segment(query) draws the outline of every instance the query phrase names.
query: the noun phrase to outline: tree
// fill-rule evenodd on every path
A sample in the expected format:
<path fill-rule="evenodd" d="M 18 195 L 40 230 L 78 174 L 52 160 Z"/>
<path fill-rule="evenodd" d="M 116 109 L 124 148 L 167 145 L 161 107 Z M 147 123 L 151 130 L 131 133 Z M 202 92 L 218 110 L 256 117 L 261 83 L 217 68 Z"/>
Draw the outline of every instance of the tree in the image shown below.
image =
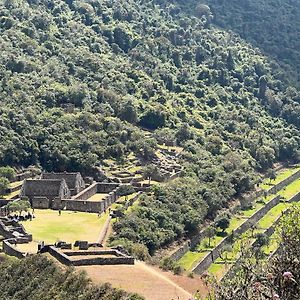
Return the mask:
<path fill-rule="evenodd" d="M 228 228 L 230 223 L 230 219 L 226 216 L 224 216 L 217 220 L 216 225 L 216 227 L 220 228 L 222 231 L 223 232 Z"/>
<path fill-rule="evenodd" d="M 14 179 L 15 175 L 15 170 L 13 168 L 9 167 L 0 167 L 0 177 L 2 177 L 6 178 L 10 181 L 12 181 Z"/>
<path fill-rule="evenodd" d="M 7 178 L 1 177 L 0 178 L 0 196 L 3 196 L 8 188 L 9 184 L 9 180 Z"/>
<path fill-rule="evenodd" d="M 6 206 L 9 210 L 18 211 L 20 215 L 24 211 L 26 212 L 31 206 L 30 202 L 26 199 L 21 199 L 23 200 L 16 200 L 9 203 Z"/>
<path fill-rule="evenodd" d="M 143 172 L 143 176 L 144 178 L 148 178 L 149 182 L 149 184 L 151 183 L 151 179 L 155 178 L 156 179 L 160 179 L 161 177 L 161 173 L 159 169 L 156 165 L 152 164 L 150 164 L 145 167 L 144 166 Z"/>
<path fill-rule="evenodd" d="M 270 180 L 270 183 L 271 181 L 276 179 L 276 171 L 274 169 L 270 169 L 269 171 L 268 169 L 267 176 Z"/>
<path fill-rule="evenodd" d="M 208 237 L 208 247 L 212 246 L 211 245 L 211 238 L 213 238 L 215 236 L 216 232 L 216 230 L 214 226 L 209 226 L 206 232 L 206 236 Z"/>
<path fill-rule="evenodd" d="M 150 129 L 156 129 L 164 126 L 166 121 L 166 115 L 162 106 L 155 106 L 157 107 L 152 107 L 146 110 L 146 111 L 141 117 L 139 124 L 144 127 Z"/>
<path fill-rule="evenodd" d="M 132 102 L 128 101 L 121 109 L 120 114 L 120 118 L 123 120 L 128 121 L 128 122 L 133 124 L 137 122 L 138 118 L 137 111 Z"/>

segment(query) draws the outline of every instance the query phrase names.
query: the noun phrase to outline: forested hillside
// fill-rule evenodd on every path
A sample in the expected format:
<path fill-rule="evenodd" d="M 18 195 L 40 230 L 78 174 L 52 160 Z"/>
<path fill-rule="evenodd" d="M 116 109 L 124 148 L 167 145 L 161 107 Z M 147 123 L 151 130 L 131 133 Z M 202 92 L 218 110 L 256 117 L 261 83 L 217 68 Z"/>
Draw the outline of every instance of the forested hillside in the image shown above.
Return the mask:
<path fill-rule="evenodd" d="M 281 74 L 282 81 L 289 81 L 299 87 L 300 61 L 299 46 L 300 48 L 300 33 L 299 29 L 300 23 L 300 2 L 293 0 L 282 0 L 268 1 L 256 0 L 252 1 L 246 0 L 242 1 L 238 0 L 223 1 L 217 0 L 209 0 L 202 2 L 210 5 L 214 18 L 213 23 L 223 28 L 229 29 L 238 34 L 243 38 L 259 48 L 265 53 L 276 60 L 284 70 Z"/>
<path fill-rule="evenodd" d="M 265 172 L 277 161 L 297 162 L 299 158 L 300 94 L 294 87 L 290 87 L 280 66 L 258 49 L 242 40 L 236 33 L 214 26 L 214 13 L 218 25 L 223 25 L 220 13 L 212 0 L 213 10 L 202 4 L 195 6 L 192 0 L 186 5 L 163 1 L 103 0 L 76 1 L 70 0 L 6 0 L 0 3 L 0 80 L 0 141 L 0 165 L 25 166 L 36 164 L 49 171 L 77 170 L 92 175 L 94 166 L 106 158 L 123 159 L 131 150 L 145 159 L 150 159 L 157 145 L 156 139 L 145 135 L 145 129 L 154 131 L 154 135 L 168 140 L 176 139 L 178 144 L 184 147 L 182 162 L 185 168 L 183 178 L 177 182 L 157 189 L 154 195 L 144 199 L 140 209 L 129 215 L 116 228 L 118 238 L 146 244 L 150 252 L 194 230 L 206 218 L 212 218 L 220 208 L 225 207 L 229 199 L 253 188 L 258 179 L 258 172 Z"/>
<path fill-rule="evenodd" d="M 41 299 L 45 300 L 49 299 L 84 300 L 88 299 L 93 300 L 139 300 L 143 299 L 142 297 L 112 288 L 110 285 L 106 284 L 99 286 L 92 285 L 90 281 L 84 273 L 76 273 L 73 269 L 62 270 L 57 267 L 55 263 L 44 257 L 35 255 L 22 260 L 9 260 L 1 256 L 0 267 L 0 272 L 1 280 L 0 284 L 1 292 L 1 299 L 10 300 L 21 300 L 26 299 L 31 300 Z"/>

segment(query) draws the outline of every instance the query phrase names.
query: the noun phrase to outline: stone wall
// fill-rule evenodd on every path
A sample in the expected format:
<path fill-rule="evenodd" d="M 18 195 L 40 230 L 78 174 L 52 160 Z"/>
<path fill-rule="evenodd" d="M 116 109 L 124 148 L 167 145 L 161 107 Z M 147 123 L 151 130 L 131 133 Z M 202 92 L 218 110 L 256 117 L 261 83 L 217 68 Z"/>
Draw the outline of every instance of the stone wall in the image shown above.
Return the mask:
<path fill-rule="evenodd" d="M 16 243 L 18 243 L 17 239 L 8 239 L 3 241 L 3 247 L 2 245 L 3 251 L 4 253 L 8 255 L 16 257 L 20 259 L 25 257 L 25 254 L 19 250 L 14 247 L 13 245 Z"/>
<path fill-rule="evenodd" d="M 65 200 L 62 200 L 61 203 L 62 207 L 65 208 L 67 209 L 65 210 L 74 211 L 84 212 L 97 213 L 101 212 L 104 210 L 105 202 L 107 201 L 90 201 L 78 200 L 69 199 Z M 53 207 L 53 209 L 60 209 L 60 207 Z"/>
<path fill-rule="evenodd" d="M 300 171 L 299 169 L 296 173 L 287 178 L 275 185 L 271 188 L 268 191 L 269 194 L 276 193 L 280 190 L 294 181 L 299 178 L 300 178 Z"/>
<path fill-rule="evenodd" d="M 98 188 L 97 187 L 98 183 L 94 183 L 88 187 L 73 197 L 72 198 L 72 199 L 79 200 L 86 200 L 88 199 L 97 193 Z"/>
<path fill-rule="evenodd" d="M 44 197 L 34 197 L 32 200 L 32 207 L 38 209 L 48 209 L 50 206 L 50 200 L 48 198 Z"/>
<path fill-rule="evenodd" d="M 277 196 L 272 199 L 264 206 L 250 217 L 250 218 L 245 220 L 238 228 L 233 231 L 233 235 L 239 235 L 243 233 L 248 230 L 251 226 L 255 224 L 272 208 L 277 205 L 280 201 L 280 196 Z M 196 265 L 192 271 L 198 274 L 202 274 L 220 255 L 220 253 L 224 247 L 224 246 L 230 242 L 231 236 L 227 236 L 209 253 Z"/>
<path fill-rule="evenodd" d="M 110 250 L 88 251 L 68 251 L 64 253 L 59 250 L 53 246 L 48 246 L 45 250 L 47 251 L 59 261 L 64 264 L 70 266 L 70 265 L 74 266 L 95 265 L 134 265 L 134 257 L 127 256 L 116 250 Z M 107 254 L 115 255 L 115 257 L 101 257 L 101 255 L 105 255 Z M 73 259 L 72 256 L 82 256 L 82 259 Z M 93 257 L 89 258 L 88 255 L 99 255 L 99 257 Z"/>
<path fill-rule="evenodd" d="M 187 252 L 201 242 L 204 237 L 205 239 L 205 232 L 206 228 L 198 234 L 193 237 L 190 242 L 185 242 L 182 246 L 175 251 L 174 251 L 170 257 L 171 258 L 177 261 L 183 257 L 186 252 Z M 278 191 L 291 183 L 295 180 L 299 178 L 300 178 L 300 170 L 294 174 L 270 188 L 267 192 L 269 194 L 276 193 L 276 191 Z M 265 191 L 264 190 L 260 190 L 244 196 L 246 198 L 250 201 L 250 198 L 252 202 L 253 201 L 258 198 L 264 195 Z"/>
<path fill-rule="evenodd" d="M 109 193 L 113 191 L 121 185 L 117 183 L 100 183 L 96 182 L 91 185 L 76 195 L 77 196 L 72 197 L 72 199 L 79 200 L 87 200 L 97 193 Z"/>

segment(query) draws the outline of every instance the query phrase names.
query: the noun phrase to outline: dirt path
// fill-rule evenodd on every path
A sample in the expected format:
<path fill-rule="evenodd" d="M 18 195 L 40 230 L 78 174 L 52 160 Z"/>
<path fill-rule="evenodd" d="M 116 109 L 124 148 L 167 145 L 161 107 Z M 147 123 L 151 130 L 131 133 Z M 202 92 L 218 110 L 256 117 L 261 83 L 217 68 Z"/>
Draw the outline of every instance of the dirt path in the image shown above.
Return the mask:
<path fill-rule="evenodd" d="M 165 275 L 166 273 L 147 265 L 142 262 L 137 262 L 132 266 L 128 265 L 106 266 L 89 266 L 77 267 L 82 270 L 85 270 L 92 280 L 96 283 L 110 282 L 115 287 L 124 289 L 130 292 L 135 292 L 144 296 L 146 300 L 187 300 L 192 297 L 192 293 L 186 290 L 171 278 Z M 195 279 L 186 278 L 191 282 Z M 180 278 L 184 276 L 176 276 Z M 195 283 L 191 285 L 198 285 Z"/>

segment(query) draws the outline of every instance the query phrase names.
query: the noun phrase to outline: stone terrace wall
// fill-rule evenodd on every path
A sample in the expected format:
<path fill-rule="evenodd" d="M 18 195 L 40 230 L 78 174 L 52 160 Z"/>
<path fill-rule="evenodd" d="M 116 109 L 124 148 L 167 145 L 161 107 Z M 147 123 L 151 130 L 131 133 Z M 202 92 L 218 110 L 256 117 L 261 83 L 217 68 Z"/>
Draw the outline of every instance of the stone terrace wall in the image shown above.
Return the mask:
<path fill-rule="evenodd" d="M 270 237 L 275 231 L 280 221 L 283 216 L 289 213 L 290 209 L 289 208 L 282 212 L 282 213 L 273 223 L 269 228 L 264 231 L 264 234 L 268 237 Z M 230 267 L 230 268 L 224 275 L 221 279 L 221 281 L 231 278 L 236 275 L 235 268 L 235 267 L 239 265 L 242 260 L 242 257 L 240 257 L 236 260 L 235 264 Z M 290 202 L 296 202 L 300 201 L 300 192 L 298 193 L 288 200 Z M 272 257 L 277 251 L 277 248 L 270 256 Z M 257 245 L 256 244 L 256 241 L 254 241 L 252 245 L 253 246 Z"/>
<path fill-rule="evenodd" d="M 251 226 L 255 224 L 272 208 L 277 205 L 280 201 L 280 196 L 277 196 L 272 199 L 264 206 L 248 219 L 243 223 L 235 230 L 233 231 L 233 235 L 239 235 L 243 233 L 248 230 Z M 226 244 L 229 243 L 231 237 L 227 236 L 209 253 L 204 257 L 201 261 L 192 271 L 198 274 L 202 274 L 215 260 L 219 257 L 220 253 Z"/>
<path fill-rule="evenodd" d="M 299 169 L 296 173 L 287 178 L 275 185 L 271 188 L 268 191 L 269 194 L 276 193 L 280 190 L 294 181 L 300 178 L 300 171 Z"/>
<path fill-rule="evenodd" d="M 207 230 L 207 228 L 203 230 L 198 234 L 199 235 L 194 236 L 191 240 L 186 242 L 179 248 L 171 254 L 170 258 L 176 261 L 177 261 L 183 257 L 185 253 L 186 253 L 195 246 L 202 241 L 202 239 L 206 237 L 205 230 Z M 275 193 L 291 183 L 295 180 L 299 178 L 300 178 L 300 170 L 294 174 L 270 188 L 267 192 L 270 194 Z M 265 191 L 264 190 L 260 190 L 244 197 L 250 198 L 252 201 L 264 195 Z"/>

